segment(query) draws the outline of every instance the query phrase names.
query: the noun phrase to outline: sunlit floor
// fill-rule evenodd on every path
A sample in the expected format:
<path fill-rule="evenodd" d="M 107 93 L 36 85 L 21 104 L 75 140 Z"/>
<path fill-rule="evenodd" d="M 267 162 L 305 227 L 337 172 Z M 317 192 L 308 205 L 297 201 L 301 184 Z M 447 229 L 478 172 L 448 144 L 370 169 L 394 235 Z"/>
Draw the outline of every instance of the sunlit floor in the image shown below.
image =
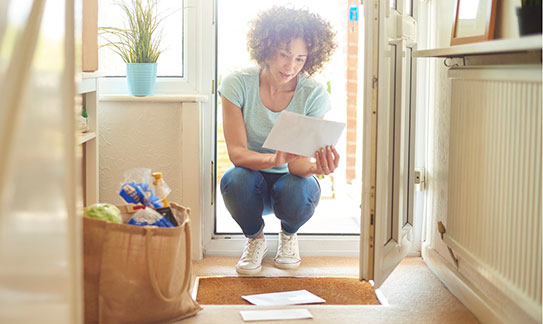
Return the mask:
<path fill-rule="evenodd" d="M 272 307 L 276 309 L 306 308 L 313 315 L 313 319 L 305 319 L 287 322 L 297 323 L 326 324 L 375 323 L 442 324 L 474 324 L 478 323 L 477 319 L 457 298 L 453 296 L 441 282 L 430 270 L 422 258 L 405 258 L 380 288 L 382 305 L 305 305 Z M 272 259 L 265 259 L 263 271 L 260 275 L 269 277 L 288 276 L 307 276 L 358 277 L 359 264 L 357 258 L 347 258 L 314 256 L 316 257 L 304 257 L 300 268 L 295 270 L 282 270 L 274 268 Z M 240 311 L 266 309 L 270 306 L 238 305 L 203 305 L 204 309 L 195 316 L 176 323 L 186 324 L 244 323 L 240 315 Z M 206 257 L 202 261 L 194 261 L 193 276 L 236 276 L 235 266 L 238 257 Z M 266 322 L 260 321 L 259 323 L 287 323 L 286 321 L 280 322 Z"/>
<path fill-rule="evenodd" d="M 336 188 L 336 193 L 334 199 L 321 181 L 321 186 L 323 189 L 321 199 L 312 218 L 300 229 L 299 233 L 310 234 L 360 234 L 360 196 L 356 193 L 360 191 L 353 190 L 348 186 L 341 188 Z M 241 233 L 239 226 L 232 218 L 226 208 L 222 199 L 222 195 L 218 192 L 217 197 L 217 224 L 218 234 L 223 233 Z M 280 229 L 280 221 L 272 214 L 264 216 L 266 233 L 277 233 Z"/>

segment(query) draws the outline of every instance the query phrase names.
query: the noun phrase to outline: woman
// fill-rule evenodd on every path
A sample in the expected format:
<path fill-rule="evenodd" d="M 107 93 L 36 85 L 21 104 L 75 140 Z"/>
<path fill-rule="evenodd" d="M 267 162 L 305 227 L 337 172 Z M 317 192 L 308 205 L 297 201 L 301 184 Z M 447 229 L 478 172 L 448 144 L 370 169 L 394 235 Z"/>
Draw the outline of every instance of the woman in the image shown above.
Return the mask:
<path fill-rule="evenodd" d="M 225 173 L 221 181 L 221 189 L 226 207 L 239 225 L 247 239 L 242 256 L 236 267 L 238 273 L 252 275 L 260 272 L 262 259 L 267 251 L 263 230 L 264 226 L 263 215 L 274 213 L 281 221 L 278 250 L 274 260 L 275 266 L 282 269 L 298 268 L 301 262 L 296 234 L 300 227 L 311 218 L 320 198 L 320 187 L 314 175 L 330 174 L 337 168 L 340 157 L 334 147 L 324 147 L 315 153 L 314 160 L 289 153 L 264 149 L 262 145 L 281 112 L 287 111 L 320 118 L 330 109 L 328 95 L 323 86 L 308 77 L 322 68 L 324 62 L 328 60 L 336 46 L 330 24 L 317 15 L 308 11 L 281 7 L 274 7 L 259 14 L 252 23 L 248 35 L 248 50 L 258 66 L 233 73 L 224 79 L 219 90 L 222 100 L 224 134 L 230 159 L 235 166 Z"/>

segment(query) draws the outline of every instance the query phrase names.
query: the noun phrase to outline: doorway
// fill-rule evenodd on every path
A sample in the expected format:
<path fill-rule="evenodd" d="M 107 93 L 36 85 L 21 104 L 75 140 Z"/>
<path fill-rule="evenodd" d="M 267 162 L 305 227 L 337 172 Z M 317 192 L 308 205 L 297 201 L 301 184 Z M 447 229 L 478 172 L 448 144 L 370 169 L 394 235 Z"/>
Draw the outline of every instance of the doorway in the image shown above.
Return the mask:
<path fill-rule="evenodd" d="M 326 64 L 324 70 L 313 77 L 327 87 L 333 109 L 323 118 L 344 122 L 347 126 L 336 147 L 341 157 L 339 168 L 331 175 L 318 177 L 322 190 L 321 199 L 313 217 L 297 232 L 302 234 L 358 236 L 360 232 L 361 206 L 361 160 L 362 154 L 361 123 L 362 113 L 356 109 L 362 106 L 361 89 L 363 89 L 363 47 L 358 45 L 363 43 L 363 19 L 362 8 L 351 0 L 335 1 L 319 1 L 301 0 L 296 2 L 296 8 L 306 8 L 320 15 L 331 23 L 336 32 L 337 49 L 331 61 Z M 246 36 L 249 23 L 261 10 L 277 5 L 294 6 L 287 1 L 267 0 L 255 2 L 248 0 L 217 0 L 217 82 L 219 86 L 223 77 L 233 71 L 253 65 L 246 49 Z M 215 214 L 214 235 L 230 235 L 241 234 L 240 228 L 230 215 L 223 203 L 219 188 L 222 176 L 232 165 L 229 160 L 222 130 L 222 113 L 220 96 L 216 104 L 216 139 Z M 279 233 L 281 223 L 272 215 L 268 215 L 264 217 L 266 225 L 264 233 Z"/>

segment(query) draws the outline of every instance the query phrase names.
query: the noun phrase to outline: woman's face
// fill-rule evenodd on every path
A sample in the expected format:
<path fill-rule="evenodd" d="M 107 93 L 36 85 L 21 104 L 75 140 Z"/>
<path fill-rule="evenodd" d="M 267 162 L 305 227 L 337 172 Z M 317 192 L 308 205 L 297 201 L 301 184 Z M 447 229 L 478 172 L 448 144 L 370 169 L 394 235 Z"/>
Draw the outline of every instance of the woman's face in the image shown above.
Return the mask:
<path fill-rule="evenodd" d="M 307 59 L 307 52 L 308 54 L 306 43 L 301 38 L 291 39 L 289 46 L 283 45 L 270 60 L 268 64 L 269 69 L 272 76 L 275 81 L 280 84 L 284 84 L 290 81 L 297 76 L 297 75 L 302 69 Z"/>

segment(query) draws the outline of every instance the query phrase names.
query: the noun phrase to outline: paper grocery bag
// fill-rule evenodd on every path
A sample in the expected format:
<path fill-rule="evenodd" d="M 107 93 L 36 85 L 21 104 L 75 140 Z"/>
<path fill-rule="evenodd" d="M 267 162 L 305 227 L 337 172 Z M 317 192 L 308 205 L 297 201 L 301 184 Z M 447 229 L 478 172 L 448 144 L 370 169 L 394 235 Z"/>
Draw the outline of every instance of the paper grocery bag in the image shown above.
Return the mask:
<path fill-rule="evenodd" d="M 191 268 L 191 255 L 189 210 L 172 202 L 172 210 L 180 225 L 173 228 L 143 227 L 121 224 L 116 224 L 84 217 L 84 275 L 85 323 L 159 323 L 175 321 L 195 314 L 202 309 L 192 298 L 190 292 Z"/>

